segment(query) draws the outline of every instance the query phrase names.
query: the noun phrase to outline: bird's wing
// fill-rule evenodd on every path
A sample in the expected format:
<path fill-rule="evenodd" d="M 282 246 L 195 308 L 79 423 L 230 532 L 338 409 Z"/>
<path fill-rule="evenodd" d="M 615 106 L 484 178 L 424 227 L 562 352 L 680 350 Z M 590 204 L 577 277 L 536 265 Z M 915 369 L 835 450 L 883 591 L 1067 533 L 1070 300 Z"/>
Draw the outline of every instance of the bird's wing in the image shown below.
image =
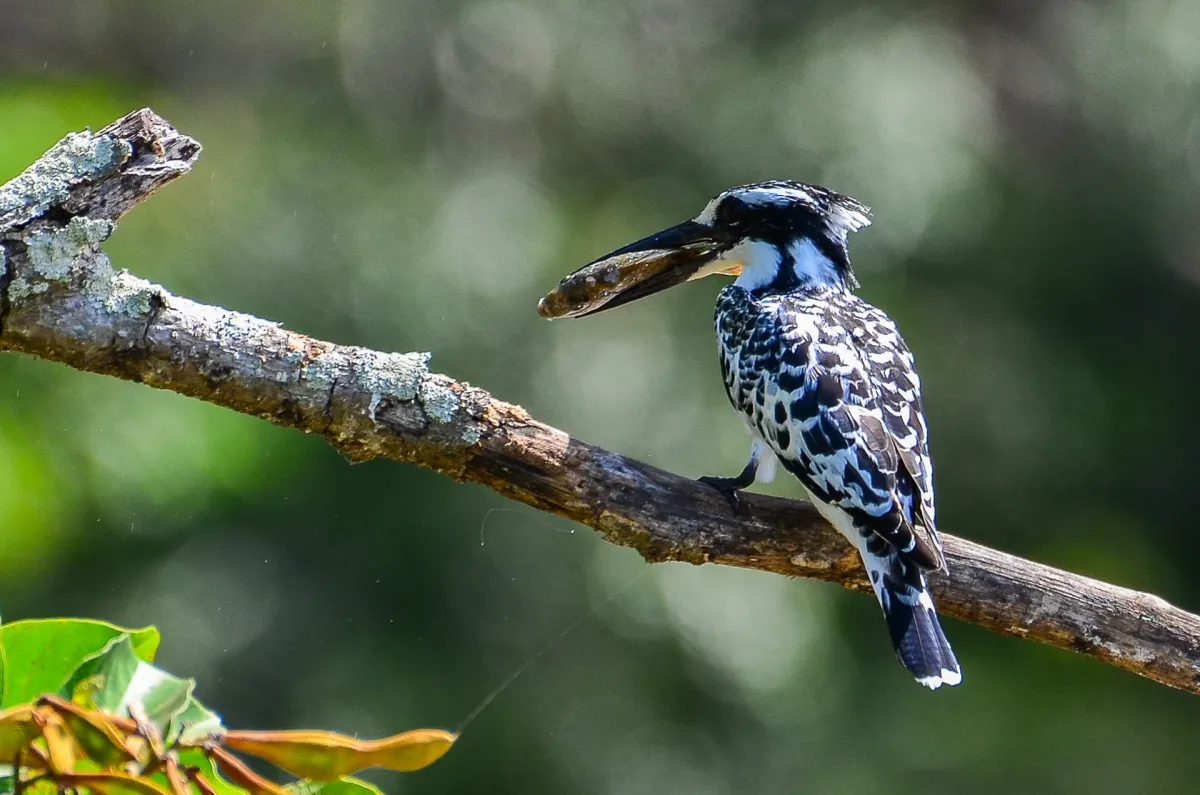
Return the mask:
<path fill-rule="evenodd" d="M 885 314 L 851 296 L 829 301 L 787 297 L 765 301 L 745 330 L 727 369 L 726 384 L 732 402 L 742 410 L 785 467 L 797 477 L 815 497 L 847 511 L 857 527 L 873 532 L 924 568 L 940 568 L 944 562 L 933 525 L 931 470 L 920 407 L 919 383 L 912 370 L 911 355 Z"/>
<path fill-rule="evenodd" d="M 850 331 L 850 336 L 859 352 L 870 381 L 877 387 L 877 398 L 888 433 L 898 453 L 902 467 L 898 483 L 899 497 L 910 503 L 906 508 L 918 531 L 928 536 L 928 541 L 940 551 L 941 543 L 936 531 L 932 460 L 929 452 L 927 423 L 924 415 L 920 378 L 916 371 L 914 357 L 899 333 L 893 321 L 881 310 L 855 299 L 859 310 L 853 313 L 860 320 Z"/>

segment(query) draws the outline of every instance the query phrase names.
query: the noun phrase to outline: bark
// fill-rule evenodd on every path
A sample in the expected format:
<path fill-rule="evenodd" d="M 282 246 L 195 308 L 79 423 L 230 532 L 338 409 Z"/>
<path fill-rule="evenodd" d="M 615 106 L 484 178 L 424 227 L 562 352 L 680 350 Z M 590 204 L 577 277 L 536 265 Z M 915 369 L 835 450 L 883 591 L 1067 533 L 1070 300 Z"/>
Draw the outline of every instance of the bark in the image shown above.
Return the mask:
<path fill-rule="evenodd" d="M 170 390 L 321 436 L 353 461 L 384 457 L 428 467 L 458 480 L 478 482 L 514 500 L 592 527 L 611 543 L 634 548 L 648 561 L 712 562 L 834 582 L 859 592 L 870 592 L 855 552 L 807 503 L 747 494 L 737 516 L 711 488 L 574 438 L 476 387 L 430 371 L 427 353 L 388 353 L 312 339 L 256 317 L 194 302 L 113 267 L 99 247 L 122 215 L 157 189 L 192 168 L 201 146 L 147 109 L 128 115 L 98 133 L 70 134 L 16 179 L 0 188 L 0 348 Z M 941 613 L 1003 633 L 1079 652 L 1176 688 L 1200 693 L 1200 618 L 1155 597 L 1015 557 L 957 537 L 945 536 L 949 575 L 933 577 L 932 587 Z"/>

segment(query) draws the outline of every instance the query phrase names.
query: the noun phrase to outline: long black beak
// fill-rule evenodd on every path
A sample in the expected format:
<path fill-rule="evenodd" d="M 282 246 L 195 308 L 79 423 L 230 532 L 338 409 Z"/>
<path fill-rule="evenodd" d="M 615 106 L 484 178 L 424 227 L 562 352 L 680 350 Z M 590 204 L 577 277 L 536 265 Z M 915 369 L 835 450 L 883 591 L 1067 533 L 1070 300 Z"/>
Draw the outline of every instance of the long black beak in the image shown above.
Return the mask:
<path fill-rule="evenodd" d="M 593 261 L 562 280 L 558 286 L 538 302 L 538 313 L 547 318 L 580 317 L 635 301 L 702 275 L 701 270 L 733 242 L 721 231 L 694 221 L 687 221 L 625 246 Z"/>

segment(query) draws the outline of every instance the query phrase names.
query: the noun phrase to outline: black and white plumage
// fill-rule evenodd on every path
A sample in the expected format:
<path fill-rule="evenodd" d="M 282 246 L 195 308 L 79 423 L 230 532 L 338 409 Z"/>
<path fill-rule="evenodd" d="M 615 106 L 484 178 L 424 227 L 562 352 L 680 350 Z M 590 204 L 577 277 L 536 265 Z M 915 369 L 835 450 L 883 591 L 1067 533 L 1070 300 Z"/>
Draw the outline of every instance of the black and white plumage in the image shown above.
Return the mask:
<path fill-rule="evenodd" d="M 719 293 L 715 320 L 722 373 L 729 400 L 744 416 L 756 442 L 752 454 L 756 475 L 771 476 L 773 457 L 804 486 L 822 514 L 858 548 L 888 623 L 898 657 L 920 682 L 930 688 L 961 682 L 961 670 L 938 622 L 922 571 L 945 567 L 934 523 L 934 495 L 926 425 L 914 359 L 890 318 L 849 291 L 855 283 L 846 247 L 848 233 L 868 224 L 867 208 L 853 200 L 815 186 L 777 182 L 735 188 L 715 198 L 698 220 L 734 229 L 742 240 L 716 259 L 739 258 L 743 267 L 738 279 Z"/>
<path fill-rule="evenodd" d="M 614 306 L 678 283 L 714 273 L 737 274 L 737 280 L 720 291 L 715 318 L 721 369 L 729 401 L 742 415 L 754 439 L 749 463 L 739 477 L 701 479 L 727 493 L 736 510 L 736 491 L 771 477 L 779 464 L 800 481 L 824 517 L 858 548 L 886 619 L 897 656 L 919 682 L 932 689 L 961 682 L 961 669 L 939 625 L 924 573 L 946 567 L 935 525 L 934 488 L 920 384 L 912 355 L 889 317 L 850 292 L 856 284 L 847 250 L 847 235 L 869 224 L 867 208 L 856 201 L 823 188 L 790 181 L 774 181 L 733 188 L 715 197 L 695 219 L 614 252 L 687 250 L 696 253 L 687 265 L 672 259 L 669 271 L 654 274 L 644 289 L 634 288 L 610 303 Z"/>

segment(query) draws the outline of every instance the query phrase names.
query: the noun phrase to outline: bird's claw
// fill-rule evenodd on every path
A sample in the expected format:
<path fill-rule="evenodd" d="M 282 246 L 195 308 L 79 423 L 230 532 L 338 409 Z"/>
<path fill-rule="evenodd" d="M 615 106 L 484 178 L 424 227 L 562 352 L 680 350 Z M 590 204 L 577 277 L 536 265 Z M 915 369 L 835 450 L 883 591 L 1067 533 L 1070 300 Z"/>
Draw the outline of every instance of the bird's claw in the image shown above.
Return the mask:
<path fill-rule="evenodd" d="M 734 478 L 711 476 L 702 476 L 697 480 L 719 491 L 730 505 L 733 515 L 737 516 L 740 512 L 742 507 L 740 495 L 741 486 L 737 483 L 738 479 Z"/>

